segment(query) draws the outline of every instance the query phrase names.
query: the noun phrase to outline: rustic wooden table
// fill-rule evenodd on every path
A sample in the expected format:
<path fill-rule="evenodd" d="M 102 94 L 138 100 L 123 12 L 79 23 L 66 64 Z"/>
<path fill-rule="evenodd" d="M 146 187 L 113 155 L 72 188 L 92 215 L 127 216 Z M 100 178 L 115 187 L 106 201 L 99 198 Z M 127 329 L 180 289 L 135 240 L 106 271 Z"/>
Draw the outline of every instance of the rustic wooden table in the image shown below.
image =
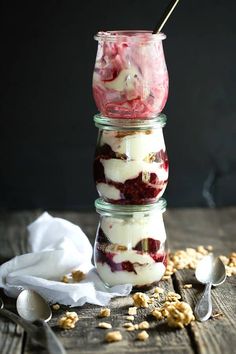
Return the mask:
<path fill-rule="evenodd" d="M 99 311 L 99 306 L 88 305 L 75 309 L 81 319 L 77 324 L 76 329 L 63 331 L 57 327 L 57 319 L 66 309 L 62 308 L 53 315 L 50 325 L 63 343 L 68 354 L 112 353 L 115 351 L 121 354 L 157 353 L 180 354 L 190 353 L 213 354 L 229 354 L 236 353 L 236 277 L 232 276 L 221 286 L 212 290 L 213 309 L 223 313 L 222 317 L 211 319 L 204 323 L 193 322 L 186 328 L 182 330 L 175 330 L 159 324 L 153 319 L 149 319 L 151 327 L 148 331 L 150 336 L 148 341 L 140 342 L 135 340 L 136 333 L 124 331 L 122 327 L 123 320 L 122 315 L 126 314 L 128 307 L 132 304 L 131 297 L 114 299 L 110 304 L 111 314 L 109 320 L 112 324 L 114 329 L 119 329 L 122 333 L 124 338 L 121 342 L 106 344 L 103 339 L 107 330 L 95 328 L 100 320 L 96 317 Z M 226 208 L 217 210 L 199 209 L 169 209 L 165 214 L 165 222 L 171 250 L 174 250 L 211 244 L 217 254 L 226 254 L 236 250 L 235 238 L 236 232 L 236 208 Z M 27 240 L 26 225 L 33 221 L 42 211 L 27 212 L 0 213 L 0 259 L 1 263 L 16 255 L 27 252 Z M 46 352 L 32 345 L 29 339 L 20 327 L 0 316 L 0 354 L 37 354 Z M 183 270 L 176 273 L 171 280 L 161 282 L 160 286 L 179 292 L 184 300 L 193 306 L 202 287 L 197 284 L 194 278 L 194 272 L 190 270 Z M 98 219 L 95 213 L 57 212 L 51 215 L 62 217 L 80 225 L 93 243 Z M 1 293 L 8 309 L 15 311 L 15 303 L 13 299 L 8 299 Z M 140 321 L 146 317 L 146 309 L 139 311 L 138 320 Z M 193 289 L 182 289 L 182 283 L 193 283 Z"/>

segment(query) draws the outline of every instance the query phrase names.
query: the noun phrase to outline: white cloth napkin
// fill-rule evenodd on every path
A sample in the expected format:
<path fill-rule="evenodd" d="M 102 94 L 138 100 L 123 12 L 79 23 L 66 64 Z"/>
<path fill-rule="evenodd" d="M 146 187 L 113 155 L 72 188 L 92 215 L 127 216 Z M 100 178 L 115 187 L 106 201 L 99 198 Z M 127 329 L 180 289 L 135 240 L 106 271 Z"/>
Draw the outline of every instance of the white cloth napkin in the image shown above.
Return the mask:
<path fill-rule="evenodd" d="M 66 220 L 50 216 L 46 211 L 38 219 L 28 226 L 29 236 L 29 244 L 32 252 L 18 256 L 0 266 L 0 287 L 4 288 L 6 295 L 16 298 L 22 289 L 31 289 L 36 291 L 50 303 L 58 303 L 72 306 L 81 306 L 86 303 L 96 304 L 102 306 L 107 305 L 112 297 L 128 295 L 133 287 L 130 284 L 114 286 L 110 288 L 106 287 L 98 275 L 95 268 L 91 263 L 92 253 L 92 247 L 88 239 L 79 226 L 77 226 Z M 85 279 L 78 283 L 64 283 L 60 281 L 63 276 L 76 268 L 87 274 Z"/>

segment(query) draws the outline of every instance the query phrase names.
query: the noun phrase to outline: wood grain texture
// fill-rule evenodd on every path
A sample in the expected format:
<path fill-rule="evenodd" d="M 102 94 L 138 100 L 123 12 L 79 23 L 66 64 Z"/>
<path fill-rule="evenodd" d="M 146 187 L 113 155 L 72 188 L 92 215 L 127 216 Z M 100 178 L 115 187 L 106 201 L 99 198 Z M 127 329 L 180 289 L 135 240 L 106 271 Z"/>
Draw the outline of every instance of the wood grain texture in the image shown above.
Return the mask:
<path fill-rule="evenodd" d="M 114 299 L 110 304 L 111 316 L 107 321 L 113 324 L 113 328 L 121 331 L 124 339 L 118 343 L 108 344 L 104 343 L 104 335 L 108 330 L 98 329 L 97 325 L 102 320 L 97 317 L 100 307 L 89 305 L 74 309 L 78 314 L 80 318 L 75 330 L 62 331 L 57 326 L 57 319 L 64 313 L 67 308 L 62 306 L 59 311 L 55 311 L 50 324 L 55 331 L 67 350 L 68 354 L 80 353 L 84 354 L 117 352 L 122 354 L 129 353 L 151 353 L 185 354 L 189 353 L 212 354 L 232 354 L 236 348 L 235 323 L 234 317 L 236 312 L 234 300 L 236 296 L 235 277 L 231 277 L 221 287 L 213 289 L 213 308 L 223 312 L 224 316 L 217 319 L 212 319 L 204 323 L 194 323 L 185 330 L 175 330 L 168 328 L 162 323 L 158 323 L 149 316 L 147 309 L 141 309 L 138 314 L 136 322 L 140 322 L 147 318 L 152 329 L 148 330 L 150 337 L 148 341 L 143 343 L 135 340 L 137 332 L 127 332 L 121 327 L 125 321 L 124 316 L 132 302 L 130 297 Z M 216 210 L 196 209 L 178 209 L 168 210 L 165 214 L 165 221 L 169 242 L 169 249 L 180 249 L 193 246 L 213 244 L 216 254 L 227 254 L 235 249 L 236 208 L 225 208 Z M 3 261 L 13 256 L 27 251 L 27 238 L 26 225 L 33 221 L 42 212 L 38 210 L 33 212 L 17 212 L 9 214 L 0 214 L 0 260 Z M 202 288 L 195 282 L 194 273 L 191 269 L 177 272 L 170 281 L 160 282 L 168 290 L 174 289 L 180 293 L 187 302 L 194 306 Z M 80 225 L 93 244 L 97 226 L 98 217 L 95 213 L 57 212 L 52 212 L 53 216 L 62 217 Z M 46 352 L 34 346 L 28 341 L 24 349 L 23 354 L 37 354 Z M 13 336 L 9 334 L 7 340 L 15 344 L 17 338 L 22 346 L 22 338 L 17 334 Z M 4 320 L 0 324 L 0 335 L 3 335 L 4 324 L 15 326 Z M 184 283 L 193 283 L 193 289 L 183 289 Z M 14 301 L 8 300 L 7 306 L 14 308 Z"/>

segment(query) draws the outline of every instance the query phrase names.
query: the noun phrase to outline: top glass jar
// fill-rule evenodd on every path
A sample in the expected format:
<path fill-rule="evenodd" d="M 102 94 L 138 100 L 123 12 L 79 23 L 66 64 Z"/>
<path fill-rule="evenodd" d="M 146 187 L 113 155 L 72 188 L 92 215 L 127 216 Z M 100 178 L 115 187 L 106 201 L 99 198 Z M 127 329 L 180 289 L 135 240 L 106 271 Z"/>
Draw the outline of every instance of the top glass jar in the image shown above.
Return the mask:
<path fill-rule="evenodd" d="M 168 89 L 169 83 L 162 42 L 166 37 L 163 33 L 153 34 L 149 31 L 109 31 L 107 32 L 98 32 L 95 38 L 98 42 L 98 47 L 93 78 L 93 94 L 98 110 L 104 115 L 111 118 L 149 118 L 155 116 L 163 110 L 168 96 Z"/>

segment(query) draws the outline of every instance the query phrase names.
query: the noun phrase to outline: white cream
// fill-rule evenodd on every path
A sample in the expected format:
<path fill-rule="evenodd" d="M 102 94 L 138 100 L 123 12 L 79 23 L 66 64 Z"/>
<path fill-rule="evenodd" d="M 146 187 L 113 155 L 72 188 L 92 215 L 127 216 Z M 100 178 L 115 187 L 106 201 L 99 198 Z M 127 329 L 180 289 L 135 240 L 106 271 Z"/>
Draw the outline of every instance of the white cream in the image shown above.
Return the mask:
<path fill-rule="evenodd" d="M 134 265 L 135 270 L 137 274 L 133 272 L 123 271 L 125 270 L 112 272 L 110 266 L 105 263 L 97 263 L 97 271 L 101 278 L 107 285 L 112 286 L 120 284 L 130 284 L 138 286 L 142 286 L 151 284 L 160 280 L 164 274 L 165 270 L 164 264 L 160 262 L 156 263 L 152 263 L 148 265 L 144 266 L 138 266 Z"/>
<path fill-rule="evenodd" d="M 100 195 L 108 199 L 117 200 L 119 200 L 121 198 L 120 193 L 120 191 L 116 188 L 114 186 L 108 185 L 104 183 L 99 183 L 96 185 L 99 195 Z"/>
<path fill-rule="evenodd" d="M 137 82 L 137 78 L 139 74 L 138 70 L 134 67 L 130 67 L 129 69 L 125 69 L 121 70 L 119 74 L 114 80 L 103 83 L 106 88 L 121 92 L 125 90 L 130 91 L 135 90 L 136 82 Z"/>
<path fill-rule="evenodd" d="M 154 212 L 145 217 L 142 213 L 135 213 L 135 217 L 124 219 L 126 218 L 115 218 L 108 216 L 102 218 L 100 226 L 102 230 L 112 243 L 119 244 L 125 246 L 129 249 L 135 247 L 137 243 L 143 239 L 148 238 L 152 238 L 158 240 L 162 243 L 166 240 L 166 235 L 165 228 L 162 215 L 162 212 Z"/>
<path fill-rule="evenodd" d="M 160 181 L 165 181 L 168 177 L 168 173 L 162 166 L 161 168 L 161 163 L 154 162 L 150 163 L 143 161 L 129 161 L 117 159 L 101 159 L 100 161 L 104 168 L 105 177 L 109 180 L 116 182 L 123 183 L 129 179 L 137 178 L 141 171 L 144 175 L 147 173 L 156 173 Z M 146 177 L 144 181 L 146 183 Z"/>
<path fill-rule="evenodd" d="M 145 131 L 140 131 L 135 133 L 131 135 L 127 135 L 123 137 L 117 137 L 117 131 L 110 131 L 104 130 L 101 137 L 101 145 L 108 144 L 114 152 L 126 155 L 129 159 L 134 160 L 143 160 L 147 157 L 149 153 L 157 152 L 161 150 L 165 150 L 165 144 L 162 129 L 153 129 L 150 134 L 145 134 Z"/>
<path fill-rule="evenodd" d="M 113 260 L 115 263 L 119 263 L 123 262 L 128 261 L 132 263 L 138 263 L 143 265 L 147 265 L 151 263 L 155 263 L 155 262 L 152 257 L 147 254 L 145 254 L 137 253 L 136 251 L 132 250 L 127 250 L 129 251 L 125 251 L 117 253 L 113 258 Z"/>

